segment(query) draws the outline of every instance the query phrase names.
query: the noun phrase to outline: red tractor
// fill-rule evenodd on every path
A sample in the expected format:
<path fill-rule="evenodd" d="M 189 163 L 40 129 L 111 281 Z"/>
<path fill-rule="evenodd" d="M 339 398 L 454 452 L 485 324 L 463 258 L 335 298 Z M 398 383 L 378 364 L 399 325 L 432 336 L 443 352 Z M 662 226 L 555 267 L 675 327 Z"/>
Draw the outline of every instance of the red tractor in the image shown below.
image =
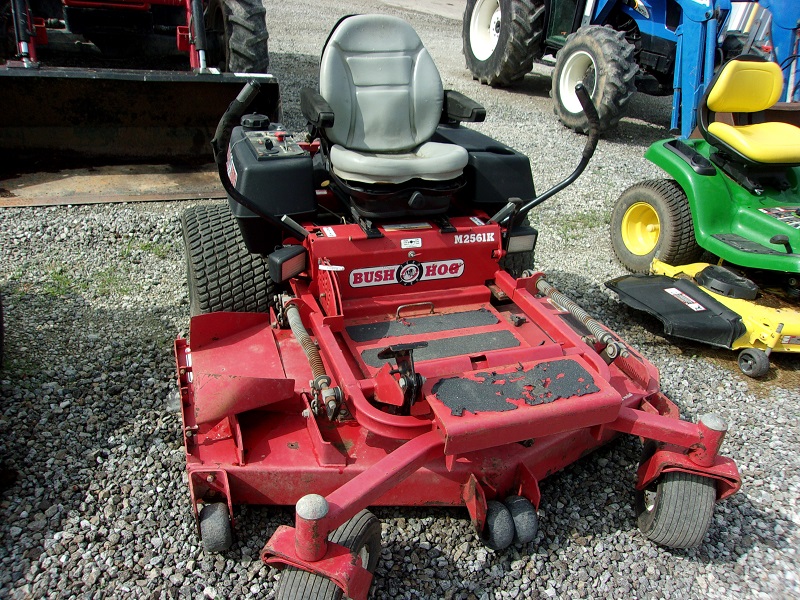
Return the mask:
<path fill-rule="evenodd" d="M 269 65 L 268 38 L 264 7 L 260 0 L 1 0 L 0 5 L 0 94 L 4 107 L 0 119 L 0 155 L 10 160 L 45 155 L 49 158 L 67 155 L 85 158 L 123 160 L 195 160 L 208 145 L 217 120 L 244 83 L 243 72 L 257 78 L 268 90 L 257 109 L 277 119 L 281 113 L 274 79 L 267 75 Z M 182 71 L 162 70 L 163 58 L 187 52 L 190 58 Z M 155 57 L 160 70 L 120 69 L 114 59 L 125 57 L 125 63 L 152 64 Z M 44 66 L 45 59 L 68 67 Z"/>
<path fill-rule="evenodd" d="M 644 535 L 659 544 L 679 548 L 700 545 L 711 522 L 715 502 L 735 493 L 741 482 L 734 462 L 718 454 L 727 426 L 720 416 L 705 414 L 695 424 L 680 419 L 678 407 L 659 390 L 658 371 L 635 350 L 547 282 L 543 273 L 531 270 L 537 233 L 527 222 L 528 211 L 574 181 L 589 162 L 598 140 L 598 118 L 584 87 L 576 86 L 592 127 L 578 168 L 554 189 L 535 195 L 528 157 L 459 123 L 482 121 L 486 110 L 461 94 L 444 89 L 436 67 L 414 30 L 401 19 L 383 14 L 342 18 L 322 52 L 319 91 L 303 90 L 300 105 L 311 126 L 313 141 L 298 140 L 261 114 L 243 114 L 257 87 L 248 85 L 224 115 L 212 145 L 230 206 L 193 206 L 183 217 L 192 312 L 190 338 L 175 342 L 191 503 L 206 551 L 223 551 L 231 545 L 235 504 L 296 505 L 295 527 L 279 526 L 260 554 L 265 562 L 285 567 L 277 599 L 342 598 L 365 599 L 381 552 L 380 525 L 367 506 L 464 506 L 484 543 L 497 551 L 535 539 L 541 480 L 623 433 L 641 437 L 645 448 L 636 478 L 638 523 Z"/>
<path fill-rule="evenodd" d="M 232 72 L 268 73 L 269 59 L 264 5 L 258 0 L 126 0 L 103 1 L 93 0 L 6 0 L 0 7 L 0 34 L 3 40 L 0 55 L 12 59 L 36 62 L 39 48 L 46 47 L 51 37 L 62 38 L 67 35 L 72 43 L 89 42 L 106 56 L 154 55 L 161 56 L 173 49 L 188 53 L 190 68 L 202 70 L 209 68 Z"/>

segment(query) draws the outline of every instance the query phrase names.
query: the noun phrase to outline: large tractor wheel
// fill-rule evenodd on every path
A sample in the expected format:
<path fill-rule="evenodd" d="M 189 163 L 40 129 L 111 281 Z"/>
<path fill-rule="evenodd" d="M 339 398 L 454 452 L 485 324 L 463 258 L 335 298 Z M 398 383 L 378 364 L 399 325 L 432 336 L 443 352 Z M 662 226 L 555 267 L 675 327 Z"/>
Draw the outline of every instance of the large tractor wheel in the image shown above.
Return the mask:
<path fill-rule="evenodd" d="M 654 257 L 673 266 L 695 262 L 703 252 L 696 242 L 691 212 L 686 194 L 674 180 L 665 179 L 646 181 L 632 186 L 625 191 L 616 202 L 611 217 L 611 240 L 614 251 L 621 263 L 629 270 L 635 273 L 648 273 Z"/>
<path fill-rule="evenodd" d="M 701 544 L 710 525 L 716 498 L 716 486 L 714 480 L 703 476 L 681 472 L 667 472 L 645 489 L 636 493 L 636 509 L 639 528 L 647 538 L 660 545 L 675 548 L 692 548 Z"/>
<path fill-rule="evenodd" d="M 330 534 L 329 540 L 349 548 L 360 558 L 361 566 L 371 572 L 375 571 L 381 552 L 381 522 L 368 510 L 363 510 Z M 343 596 L 342 590 L 329 579 L 294 567 L 286 567 L 280 579 L 276 593 L 276 600 L 340 600 Z"/>
<path fill-rule="evenodd" d="M 638 67 L 634 59 L 634 46 L 627 42 L 623 33 L 608 27 L 593 25 L 584 27 L 567 37 L 565 45 L 557 54 L 556 65 L 553 72 L 551 94 L 554 99 L 554 113 L 564 125 L 576 131 L 584 133 L 588 132 L 588 123 L 575 91 L 575 86 L 582 82 L 590 92 L 598 113 L 601 131 L 605 131 L 617 124 L 635 89 L 635 77 Z"/>
<path fill-rule="evenodd" d="M 485 84 L 493 86 L 504 86 L 522 78 L 532 69 L 534 59 L 541 54 L 540 48 L 543 34 L 545 13 L 544 0 L 467 0 L 462 29 L 463 50 L 466 58 L 466 63 L 474 78 Z"/>
<path fill-rule="evenodd" d="M 226 204 L 194 206 L 186 210 L 181 217 L 186 256 L 191 316 L 220 311 L 241 312 L 267 312 L 273 300 L 274 287 L 269 276 L 267 259 L 259 255 L 249 253 L 243 242 L 237 225 Z"/>
<path fill-rule="evenodd" d="M 208 44 L 208 65 L 226 72 L 257 73 L 267 73 L 269 68 L 268 34 L 265 17 L 266 11 L 261 0 L 211 0 L 206 11 L 206 28 Z"/>

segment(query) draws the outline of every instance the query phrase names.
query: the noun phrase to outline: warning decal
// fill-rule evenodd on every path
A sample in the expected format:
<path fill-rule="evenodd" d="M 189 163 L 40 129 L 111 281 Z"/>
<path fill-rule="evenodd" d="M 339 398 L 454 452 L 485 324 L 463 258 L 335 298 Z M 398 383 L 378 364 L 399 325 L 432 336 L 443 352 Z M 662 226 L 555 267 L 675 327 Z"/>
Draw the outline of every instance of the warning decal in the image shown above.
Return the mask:
<path fill-rule="evenodd" d="M 701 304 L 683 292 L 674 287 L 672 288 L 666 288 L 665 291 L 687 306 L 687 307 L 696 312 L 706 311 L 706 307 Z"/>

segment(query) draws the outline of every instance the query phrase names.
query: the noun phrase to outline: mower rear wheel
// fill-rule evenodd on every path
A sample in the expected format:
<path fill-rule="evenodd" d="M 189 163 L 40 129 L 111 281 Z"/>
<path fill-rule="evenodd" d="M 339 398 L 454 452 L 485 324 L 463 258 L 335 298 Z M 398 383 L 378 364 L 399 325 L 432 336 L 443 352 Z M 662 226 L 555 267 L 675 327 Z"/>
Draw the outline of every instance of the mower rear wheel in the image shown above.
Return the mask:
<path fill-rule="evenodd" d="M 526 252 L 520 252 L 511 254 L 507 254 L 501 259 L 499 264 L 501 268 L 509 273 L 515 278 L 521 277 L 523 272 L 528 269 L 533 269 L 534 265 L 534 250 Z"/>
<path fill-rule="evenodd" d="M 233 538 L 228 506 L 225 502 L 217 502 L 203 505 L 199 517 L 201 537 L 204 549 L 207 554 L 224 552 L 229 549 L 232 544 Z"/>
<path fill-rule="evenodd" d="M 534 59 L 541 55 L 541 45 L 544 28 L 545 6 L 543 0 L 467 0 L 463 22 L 462 35 L 463 49 L 467 66 L 474 78 L 485 84 L 496 86 L 509 85 L 531 71 Z"/>
<path fill-rule="evenodd" d="M 716 496 L 716 485 L 713 479 L 694 474 L 682 472 L 667 472 L 645 489 L 636 493 L 636 508 L 638 525 L 643 534 L 655 543 L 672 548 L 687 548 L 699 546 L 702 542 L 711 522 Z"/>
<path fill-rule="evenodd" d="M 212 0 L 207 8 L 205 17 L 208 46 L 208 65 L 226 72 L 255 73 L 267 73 L 269 68 L 268 34 L 265 17 L 266 11 L 261 0 Z"/>
<path fill-rule="evenodd" d="M 268 312 L 273 299 L 274 287 L 269 276 L 267 259 L 259 255 L 249 253 L 243 242 L 237 225 L 226 204 L 202 205 L 191 207 L 182 213 L 181 220 L 186 255 L 190 310 L 192 316 L 218 311 L 241 312 Z"/>
<path fill-rule="evenodd" d="M 513 543 L 517 545 L 530 542 L 535 538 L 538 531 L 538 517 L 535 509 L 531 502 L 525 498 L 520 496 L 510 496 L 505 499 L 503 503 L 509 511 L 513 520 L 515 533 L 514 534 Z"/>
<path fill-rule="evenodd" d="M 361 561 L 361 566 L 374 573 L 381 553 L 381 523 L 369 510 L 363 510 L 332 532 L 329 537 L 329 541 L 342 545 L 355 552 Z M 343 591 L 328 578 L 293 567 L 286 567 L 283 571 L 276 592 L 276 600 L 340 600 L 343 596 Z"/>
<path fill-rule="evenodd" d="M 748 348 L 741 351 L 738 356 L 738 365 L 741 371 L 749 377 L 756 378 L 762 377 L 768 373 L 770 363 L 768 355 L 762 350 L 755 348 Z"/>
<path fill-rule="evenodd" d="M 579 29 L 567 37 L 565 45 L 558 52 L 552 78 L 551 95 L 554 99 L 554 113 L 564 125 L 583 134 L 588 131 L 588 122 L 575 91 L 576 83 L 583 83 L 590 94 L 598 113 L 601 131 L 606 131 L 617 124 L 635 89 L 635 78 L 638 68 L 634 58 L 634 46 L 627 42 L 624 34 L 609 27 L 591 25 Z"/>
<path fill-rule="evenodd" d="M 675 180 L 661 179 L 642 182 L 629 187 L 617 200 L 611 215 L 611 240 L 613 249 L 620 262 L 629 270 L 635 273 L 648 273 L 654 257 L 671 265 L 679 265 L 695 262 L 703 252 L 696 242 L 691 212 L 686 194 Z"/>
<path fill-rule="evenodd" d="M 481 541 L 488 547 L 497 551 L 502 550 L 510 546 L 514 540 L 515 532 L 514 520 L 510 511 L 504 504 L 498 501 L 493 500 L 487 502 L 487 508 L 484 529 L 480 536 Z"/>

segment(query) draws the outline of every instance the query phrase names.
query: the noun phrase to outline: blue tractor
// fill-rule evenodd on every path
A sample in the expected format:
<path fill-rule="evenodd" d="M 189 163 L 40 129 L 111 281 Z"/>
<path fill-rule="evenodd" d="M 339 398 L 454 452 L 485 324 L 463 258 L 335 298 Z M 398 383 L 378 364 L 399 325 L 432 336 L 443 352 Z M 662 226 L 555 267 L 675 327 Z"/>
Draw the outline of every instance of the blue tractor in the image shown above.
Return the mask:
<path fill-rule="evenodd" d="M 551 95 L 554 99 L 554 112 L 565 126 L 584 133 L 588 126 L 574 91 L 575 84 L 582 81 L 590 91 L 599 113 L 602 131 L 616 125 L 634 91 L 655 95 L 673 95 L 672 129 L 687 138 L 696 126 L 696 107 L 713 75 L 715 64 L 726 58 L 722 42 L 732 11 L 732 0 L 468 0 L 464 15 L 462 36 L 467 66 L 475 79 L 492 86 L 506 86 L 521 78 L 532 69 L 534 63 L 552 55 L 556 56 Z M 771 46 L 765 50 L 780 62 L 797 53 L 793 43 L 793 31 L 797 26 L 797 0 L 762 0 L 758 5 L 771 12 Z M 794 90 L 794 73 L 786 72 L 787 89 Z M 794 99 L 791 90 L 783 100 Z M 742 7 L 756 3 L 738 3 Z"/>

